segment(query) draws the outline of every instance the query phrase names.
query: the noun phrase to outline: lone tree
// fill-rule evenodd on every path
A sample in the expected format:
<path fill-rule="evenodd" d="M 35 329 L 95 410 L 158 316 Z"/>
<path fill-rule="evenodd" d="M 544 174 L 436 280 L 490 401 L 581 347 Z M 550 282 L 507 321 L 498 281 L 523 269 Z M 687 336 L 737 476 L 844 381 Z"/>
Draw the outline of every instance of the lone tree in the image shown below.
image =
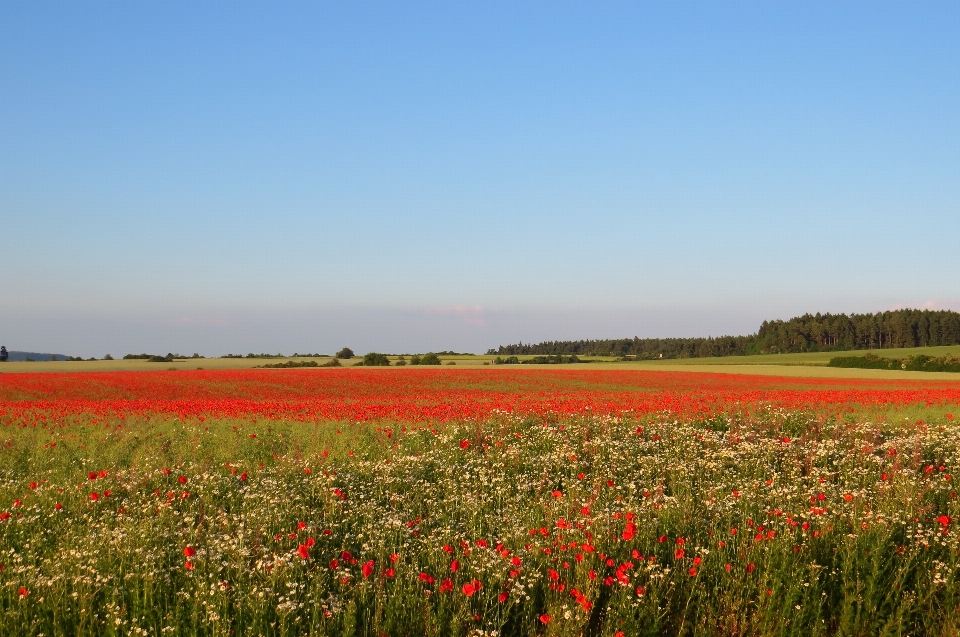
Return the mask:
<path fill-rule="evenodd" d="M 390 362 L 387 356 L 380 353 L 373 352 L 365 354 L 363 363 L 365 367 L 374 366 L 390 366 Z"/>
<path fill-rule="evenodd" d="M 420 364 L 423 365 L 441 365 L 441 361 L 437 354 L 431 352 L 424 355 L 421 359 Z"/>
<path fill-rule="evenodd" d="M 345 347 L 335 354 L 336 359 L 349 359 L 353 358 L 355 354 L 350 348 Z"/>
<path fill-rule="evenodd" d="M 0 346 L 0 362 L 6 362 L 8 359 L 9 355 L 7 350 L 5 346 Z"/>

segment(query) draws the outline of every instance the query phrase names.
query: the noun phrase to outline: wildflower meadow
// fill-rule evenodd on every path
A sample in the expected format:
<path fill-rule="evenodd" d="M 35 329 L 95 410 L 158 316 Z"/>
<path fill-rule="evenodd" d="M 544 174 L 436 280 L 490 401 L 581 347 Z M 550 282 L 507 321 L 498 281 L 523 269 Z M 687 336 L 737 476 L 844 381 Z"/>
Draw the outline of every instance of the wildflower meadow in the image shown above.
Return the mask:
<path fill-rule="evenodd" d="M 543 635 L 950 635 L 960 633 L 960 505 L 955 482 L 960 471 L 960 382 L 936 380 L 831 379 L 611 370 L 421 370 L 331 369 L 49 374 L 0 374 L 0 635 L 41 635 L 457 635 L 486 636 Z"/>

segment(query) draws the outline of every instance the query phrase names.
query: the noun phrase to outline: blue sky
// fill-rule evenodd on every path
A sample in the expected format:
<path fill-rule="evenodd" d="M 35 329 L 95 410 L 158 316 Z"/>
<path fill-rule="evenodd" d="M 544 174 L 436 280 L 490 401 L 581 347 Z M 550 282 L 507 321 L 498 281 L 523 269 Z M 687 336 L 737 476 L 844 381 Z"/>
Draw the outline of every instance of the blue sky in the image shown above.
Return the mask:
<path fill-rule="evenodd" d="M 27 3 L 0 1 L 0 340 L 9 348 L 92 356 L 147 351 L 191 353 L 333 351 L 346 344 L 358 351 L 482 350 L 518 340 L 737 334 L 754 332 L 762 320 L 813 312 L 870 312 L 898 307 L 960 308 L 960 3 L 718 3 L 195 3 Z"/>

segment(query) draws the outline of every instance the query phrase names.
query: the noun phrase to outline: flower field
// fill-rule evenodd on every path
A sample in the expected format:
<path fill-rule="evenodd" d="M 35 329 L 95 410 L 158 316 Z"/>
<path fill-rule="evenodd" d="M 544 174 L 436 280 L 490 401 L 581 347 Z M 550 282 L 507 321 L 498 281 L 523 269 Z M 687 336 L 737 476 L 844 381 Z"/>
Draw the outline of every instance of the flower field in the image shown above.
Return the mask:
<path fill-rule="evenodd" d="M 11 635 L 944 635 L 960 633 L 960 510 L 954 476 L 960 462 L 960 383 L 760 377 L 689 373 L 586 370 L 395 370 L 355 369 L 0 375 L 0 634 Z"/>

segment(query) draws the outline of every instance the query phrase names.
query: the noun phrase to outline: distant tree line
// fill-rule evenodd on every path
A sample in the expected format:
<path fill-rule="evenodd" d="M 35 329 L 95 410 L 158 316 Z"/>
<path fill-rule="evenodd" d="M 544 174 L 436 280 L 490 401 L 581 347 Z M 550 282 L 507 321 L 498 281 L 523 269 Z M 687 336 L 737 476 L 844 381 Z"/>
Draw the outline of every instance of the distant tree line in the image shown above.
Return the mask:
<path fill-rule="evenodd" d="M 863 356 L 834 357 L 828 362 L 829 367 L 919 371 L 944 372 L 960 372 L 960 358 L 949 355 L 935 358 L 925 355 L 919 355 L 906 358 L 887 358 L 868 353 Z"/>
<path fill-rule="evenodd" d="M 321 366 L 315 361 L 295 361 L 289 360 L 285 362 L 273 364 L 266 364 L 253 367 L 256 368 L 274 368 L 285 369 L 294 368 L 317 367 Z"/>
<path fill-rule="evenodd" d="M 529 359 L 519 360 L 517 356 L 510 356 L 504 359 L 498 355 L 493 361 L 493 365 L 526 364 L 574 364 L 582 362 L 576 355 L 572 355 L 565 357 L 561 355 L 539 355 Z"/>
<path fill-rule="evenodd" d="M 275 354 L 267 354 L 265 353 L 255 354 L 251 352 L 245 356 L 241 354 L 227 354 L 220 357 L 220 358 L 231 359 L 240 359 L 244 358 L 253 359 L 265 359 L 288 358 L 281 353 Z"/>
<path fill-rule="evenodd" d="M 195 352 L 192 356 L 188 356 L 177 353 L 169 353 L 166 355 L 160 355 L 141 353 L 143 354 L 128 354 L 122 357 L 125 360 L 145 360 L 149 362 L 171 362 L 176 359 L 182 360 L 187 359 L 199 359 L 206 358 Z M 113 360 L 108 354 L 104 360 Z M 228 355 L 227 357 L 232 357 Z"/>
<path fill-rule="evenodd" d="M 632 357 L 640 360 L 708 357 L 740 355 L 812 352 L 952 345 L 960 344 L 960 313 L 946 310 L 941 311 L 906 309 L 871 314 L 807 314 L 787 320 L 764 321 L 757 333 L 746 336 L 733 336 L 686 338 L 647 338 L 565 341 L 553 341 L 531 344 L 508 345 L 488 350 L 488 355 L 575 355 Z"/>
<path fill-rule="evenodd" d="M 747 353 L 747 348 L 750 337 L 685 338 L 641 339 L 636 337 L 632 339 L 617 339 L 543 342 L 538 344 L 522 344 L 501 346 L 497 349 L 488 350 L 487 355 L 548 355 L 605 356 L 632 357 L 638 359 L 685 358 L 734 355 Z"/>
<path fill-rule="evenodd" d="M 409 364 L 413 366 L 424 365 L 440 365 L 443 363 L 436 353 L 431 352 L 423 355 L 413 355 L 408 362 L 404 355 L 399 356 L 395 364 L 397 366 L 405 366 Z M 375 352 L 371 352 L 364 355 L 363 360 L 353 366 L 390 366 L 391 363 L 387 355 Z"/>

